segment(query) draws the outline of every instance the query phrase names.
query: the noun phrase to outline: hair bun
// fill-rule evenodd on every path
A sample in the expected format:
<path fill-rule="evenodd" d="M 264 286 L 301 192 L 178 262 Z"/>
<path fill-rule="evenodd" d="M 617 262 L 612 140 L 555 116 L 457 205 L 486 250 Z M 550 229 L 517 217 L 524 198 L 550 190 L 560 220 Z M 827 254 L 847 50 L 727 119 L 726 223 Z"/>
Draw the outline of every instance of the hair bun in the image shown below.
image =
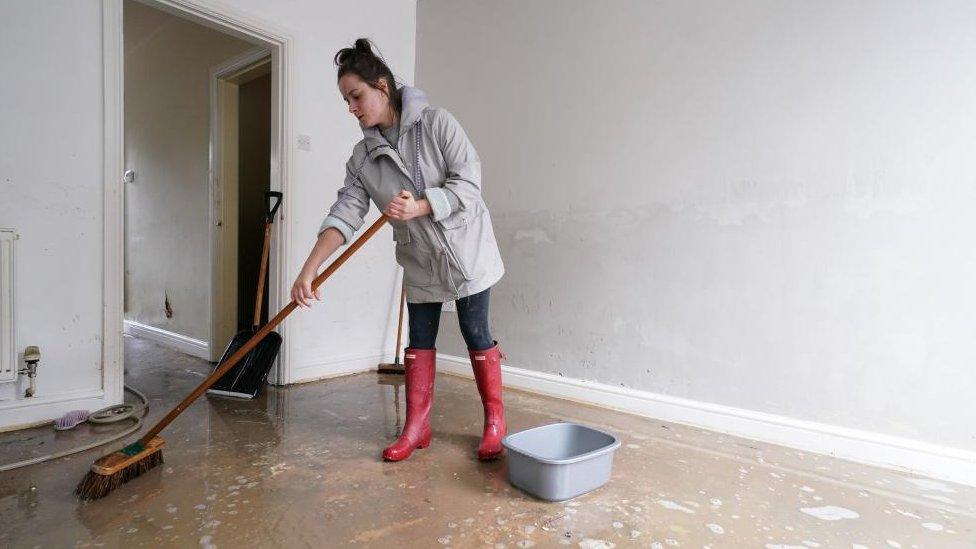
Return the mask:
<path fill-rule="evenodd" d="M 354 46 L 356 51 L 368 54 L 373 56 L 373 52 L 369 40 L 365 38 L 360 38 L 355 41 Z"/>
<path fill-rule="evenodd" d="M 334 57 L 334 63 L 339 66 L 362 62 L 365 59 L 379 59 L 373 51 L 371 43 L 367 38 L 359 38 L 354 43 L 353 47 L 341 48 Z"/>

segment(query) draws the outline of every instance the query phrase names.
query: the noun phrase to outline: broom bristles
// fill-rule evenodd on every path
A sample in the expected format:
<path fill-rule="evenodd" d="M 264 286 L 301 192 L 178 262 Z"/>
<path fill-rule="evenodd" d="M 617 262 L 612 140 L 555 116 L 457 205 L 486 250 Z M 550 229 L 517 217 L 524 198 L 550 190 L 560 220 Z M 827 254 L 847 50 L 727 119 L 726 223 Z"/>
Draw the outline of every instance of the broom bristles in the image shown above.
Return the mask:
<path fill-rule="evenodd" d="M 92 500 L 101 498 L 120 486 L 163 463 L 162 449 L 157 449 L 144 457 L 110 474 L 102 474 L 89 470 L 74 492 L 83 500 Z"/>

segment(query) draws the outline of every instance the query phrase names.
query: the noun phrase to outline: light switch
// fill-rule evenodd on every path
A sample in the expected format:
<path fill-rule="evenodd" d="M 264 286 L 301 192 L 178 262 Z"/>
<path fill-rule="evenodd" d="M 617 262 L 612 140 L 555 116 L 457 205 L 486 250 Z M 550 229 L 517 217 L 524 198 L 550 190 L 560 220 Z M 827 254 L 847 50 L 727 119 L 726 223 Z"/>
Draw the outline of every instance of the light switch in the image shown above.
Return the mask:
<path fill-rule="evenodd" d="M 311 149 L 311 140 L 310 136 L 306 135 L 298 135 L 298 146 L 299 150 L 310 151 Z"/>

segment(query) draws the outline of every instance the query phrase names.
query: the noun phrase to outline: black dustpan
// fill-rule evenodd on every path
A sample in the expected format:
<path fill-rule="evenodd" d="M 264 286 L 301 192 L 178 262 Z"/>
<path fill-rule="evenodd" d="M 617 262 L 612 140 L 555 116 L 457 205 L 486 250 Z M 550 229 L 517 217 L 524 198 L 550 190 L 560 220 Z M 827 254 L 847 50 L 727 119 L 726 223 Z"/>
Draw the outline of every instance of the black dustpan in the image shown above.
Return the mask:
<path fill-rule="evenodd" d="M 277 356 L 282 340 L 281 336 L 276 332 L 271 331 L 251 351 L 227 372 L 207 391 L 208 396 L 213 395 L 247 399 L 252 399 L 257 396 L 264 385 Z M 236 335 L 226 349 L 217 365 L 222 364 L 248 341 L 257 331 L 243 330 Z"/>
<path fill-rule="evenodd" d="M 207 395 L 214 395 L 248 399 L 256 397 L 265 383 L 270 370 L 276 359 L 282 340 L 278 333 L 271 331 L 246 355 L 207 390 Z M 266 215 L 265 232 L 252 328 L 237 333 L 228 346 L 215 367 L 215 370 L 250 340 L 259 329 L 270 244 L 271 228 L 277 210 L 280 205 L 282 193 L 273 191 L 266 192 L 269 209 Z M 272 206 L 271 202 L 272 198 L 277 199 Z"/>

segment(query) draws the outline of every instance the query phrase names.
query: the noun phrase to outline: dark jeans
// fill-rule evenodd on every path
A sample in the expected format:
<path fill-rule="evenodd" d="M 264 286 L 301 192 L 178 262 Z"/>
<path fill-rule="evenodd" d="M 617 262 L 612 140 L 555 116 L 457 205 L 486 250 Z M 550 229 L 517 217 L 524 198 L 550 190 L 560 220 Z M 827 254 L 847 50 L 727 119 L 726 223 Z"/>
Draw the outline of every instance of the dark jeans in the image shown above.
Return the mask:
<path fill-rule="evenodd" d="M 490 333 L 488 318 L 489 314 L 489 288 L 479 293 L 459 299 L 455 301 L 461 333 L 469 350 L 487 350 L 495 345 Z M 410 347 L 418 349 L 434 349 L 439 326 L 442 303 L 408 303 Z"/>

